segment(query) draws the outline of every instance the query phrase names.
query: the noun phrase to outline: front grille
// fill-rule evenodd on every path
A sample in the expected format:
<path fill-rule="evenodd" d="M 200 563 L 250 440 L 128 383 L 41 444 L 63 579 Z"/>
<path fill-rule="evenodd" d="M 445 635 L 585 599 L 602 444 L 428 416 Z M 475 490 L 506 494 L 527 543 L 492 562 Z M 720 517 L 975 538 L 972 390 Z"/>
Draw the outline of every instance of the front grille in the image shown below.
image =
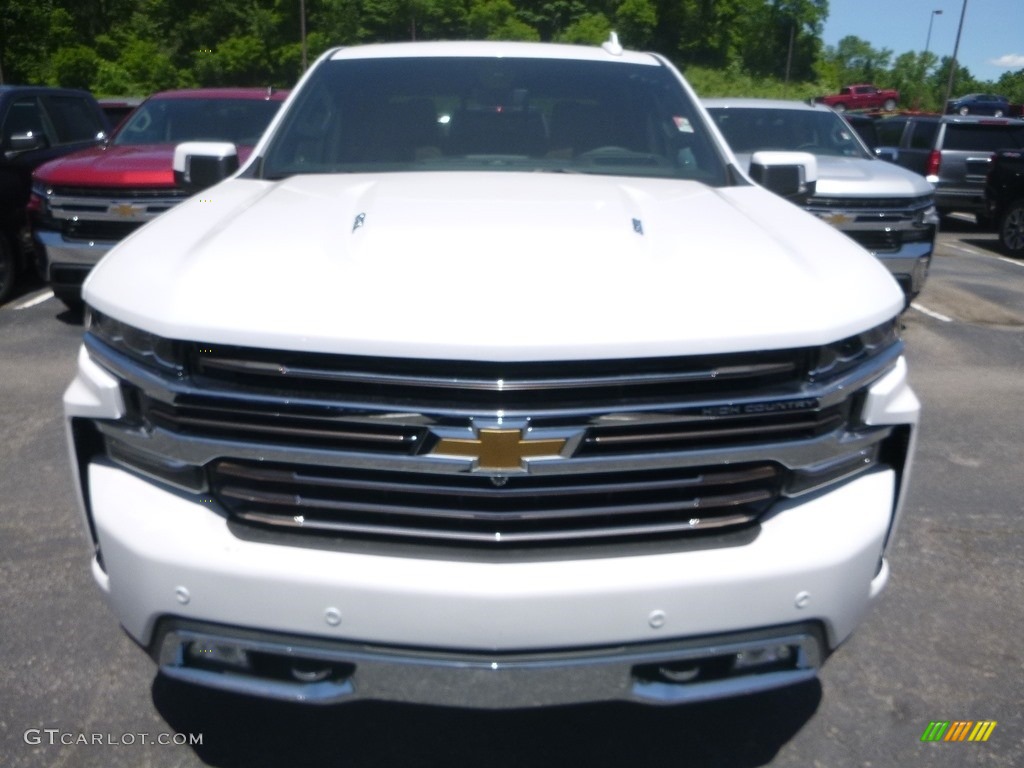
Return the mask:
<path fill-rule="evenodd" d="M 163 188 L 80 187 L 66 186 L 56 186 L 50 189 L 50 194 L 62 197 L 77 197 L 107 200 L 120 199 L 143 202 L 153 200 L 176 199 L 180 201 L 185 199 L 190 195 L 185 191 L 171 187 Z"/>
<path fill-rule="evenodd" d="M 814 196 L 808 200 L 808 207 L 815 208 L 838 209 L 870 209 L 908 211 L 915 211 L 928 208 L 933 204 L 933 198 L 929 196 L 913 198 L 889 197 L 834 197 Z"/>
<path fill-rule="evenodd" d="M 72 240 L 119 241 L 144 224 L 165 212 L 186 198 L 187 194 L 183 191 L 171 188 L 155 189 L 139 189 L 56 187 L 48 190 L 46 204 L 49 215 L 65 237 Z"/>
<path fill-rule="evenodd" d="M 483 544 L 534 544 L 676 534 L 750 524 L 779 496 L 784 472 L 773 464 L 660 471 L 617 472 L 582 476 L 517 475 L 496 481 L 476 474 L 448 475 L 303 467 L 223 460 L 210 467 L 209 482 L 213 494 L 236 518 L 259 525 L 335 534 Z"/>
<path fill-rule="evenodd" d="M 752 527 L 778 499 L 808 492 L 870 469 L 891 429 L 857 422 L 864 390 L 896 362 L 902 346 L 832 345 L 832 357 L 815 348 L 708 356 L 607 361 L 499 362 L 393 359 L 258 350 L 174 342 L 161 353 L 181 362 L 166 369 L 135 360 L 87 333 L 89 352 L 121 380 L 126 417 L 98 424 L 111 459 L 150 478 L 196 494 L 210 493 L 237 525 L 287 539 L 296 532 L 340 539 L 479 547 L 581 546 L 625 539 L 675 539 Z"/>

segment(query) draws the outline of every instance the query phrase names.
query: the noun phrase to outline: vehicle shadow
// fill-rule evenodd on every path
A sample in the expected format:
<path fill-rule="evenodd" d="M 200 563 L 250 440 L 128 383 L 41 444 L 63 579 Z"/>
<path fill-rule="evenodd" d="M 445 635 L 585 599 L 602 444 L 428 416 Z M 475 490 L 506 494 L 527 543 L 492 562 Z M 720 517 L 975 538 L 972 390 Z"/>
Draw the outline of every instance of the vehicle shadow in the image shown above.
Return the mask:
<path fill-rule="evenodd" d="M 508 768 L 530 766 L 644 767 L 674 765 L 744 768 L 769 764 L 780 750 L 814 715 L 822 699 L 820 682 L 814 681 L 767 693 L 718 702 L 662 708 L 621 703 L 504 711 L 474 710 L 370 702 L 324 707 L 267 701 L 188 685 L 157 675 L 151 690 L 155 707 L 176 733 L 202 735 L 202 744 L 192 747 L 203 763 L 222 768 L 273 766 L 423 766 Z"/>
<path fill-rule="evenodd" d="M 59 322 L 69 325 L 83 326 L 84 322 L 84 308 L 70 308 L 66 307 L 62 304 L 60 304 L 61 309 L 55 317 Z"/>
<path fill-rule="evenodd" d="M 993 254 L 994 255 L 1002 256 L 1008 258 L 1014 258 L 1003 251 L 1000 245 L 998 238 L 992 237 L 987 238 L 975 237 L 963 237 L 962 242 Z"/>

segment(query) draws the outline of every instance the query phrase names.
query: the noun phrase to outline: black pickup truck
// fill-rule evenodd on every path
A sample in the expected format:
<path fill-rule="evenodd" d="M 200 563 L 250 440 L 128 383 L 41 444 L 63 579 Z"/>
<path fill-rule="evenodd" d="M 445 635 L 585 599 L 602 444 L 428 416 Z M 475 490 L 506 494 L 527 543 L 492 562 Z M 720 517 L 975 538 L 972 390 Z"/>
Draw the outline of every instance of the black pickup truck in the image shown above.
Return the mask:
<path fill-rule="evenodd" d="M 12 293 L 20 271 L 28 264 L 31 240 L 24 235 L 27 223 L 26 208 L 30 192 L 32 171 L 43 163 L 102 141 L 109 131 L 109 123 L 95 100 L 89 93 L 80 90 L 35 86 L 0 85 L 0 303 Z"/>
<path fill-rule="evenodd" d="M 986 184 L 986 199 L 991 219 L 996 222 L 1000 245 L 1005 252 L 1014 256 L 1024 256 L 1024 150 L 1001 150 L 993 156 Z"/>

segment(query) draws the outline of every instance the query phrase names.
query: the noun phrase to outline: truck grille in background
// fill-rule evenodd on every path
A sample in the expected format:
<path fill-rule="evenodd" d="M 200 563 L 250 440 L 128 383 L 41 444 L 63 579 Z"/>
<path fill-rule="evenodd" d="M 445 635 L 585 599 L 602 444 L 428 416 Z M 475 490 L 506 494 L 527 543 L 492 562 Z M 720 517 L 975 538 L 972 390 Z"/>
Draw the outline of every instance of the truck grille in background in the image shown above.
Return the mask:
<path fill-rule="evenodd" d="M 933 198 L 929 196 L 916 198 L 894 197 L 873 198 L 869 197 L 836 197 L 814 196 L 808 202 L 808 206 L 812 208 L 851 209 L 861 209 L 900 210 L 914 211 L 926 209 L 933 204 Z"/>
<path fill-rule="evenodd" d="M 136 229 L 188 197 L 184 191 L 173 189 L 118 189 L 55 187 L 50 192 L 47 202 L 50 213 L 66 238 L 76 240 L 119 241 Z"/>
<path fill-rule="evenodd" d="M 563 476 L 518 475 L 505 478 L 502 486 L 496 486 L 489 477 L 471 474 L 443 475 L 269 465 L 252 462 L 220 461 L 210 469 L 212 493 L 239 519 L 254 523 L 302 530 L 440 541 L 505 544 L 540 543 L 642 535 L 671 534 L 741 525 L 755 520 L 779 495 L 783 472 L 772 464 Z"/>
<path fill-rule="evenodd" d="M 882 253 L 899 251 L 906 243 L 933 239 L 933 227 L 923 222 L 923 213 L 934 205 L 931 197 L 911 198 L 856 198 L 812 197 L 807 204 L 808 211 L 824 219 L 869 251 Z"/>

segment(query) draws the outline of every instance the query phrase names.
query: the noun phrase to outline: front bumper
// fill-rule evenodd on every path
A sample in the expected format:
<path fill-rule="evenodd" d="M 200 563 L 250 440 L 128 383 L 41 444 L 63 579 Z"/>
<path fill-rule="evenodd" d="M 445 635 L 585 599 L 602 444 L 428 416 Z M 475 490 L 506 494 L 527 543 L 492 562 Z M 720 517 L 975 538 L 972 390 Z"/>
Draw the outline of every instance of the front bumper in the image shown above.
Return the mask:
<path fill-rule="evenodd" d="M 979 215 L 984 215 L 989 211 L 984 188 L 981 184 L 975 187 L 957 188 L 943 186 L 941 181 L 937 181 L 935 198 L 936 206 L 942 213 L 949 213 L 955 211 L 973 213 Z"/>
<path fill-rule="evenodd" d="M 909 301 L 918 295 L 924 287 L 930 267 L 933 250 L 933 242 L 915 242 L 906 244 L 897 252 L 878 252 L 874 254 L 890 272 L 900 285 Z"/>
<path fill-rule="evenodd" d="M 175 680 L 272 699 L 317 704 L 332 704 L 363 699 L 438 705 L 457 704 L 479 708 L 515 708 L 616 700 L 653 704 L 678 704 L 753 693 L 810 680 L 823 660 L 825 648 L 819 626 L 812 623 L 673 641 L 544 653 L 428 654 L 409 649 L 387 649 L 366 645 L 254 631 L 171 619 L 163 623 L 151 650 L 163 674 Z"/>
<path fill-rule="evenodd" d="M 361 695 L 435 703 L 483 705 L 492 687 L 474 688 L 482 669 L 495 663 L 527 687 L 548 676 L 580 687 L 555 696 L 547 685 L 514 699 L 497 697 L 489 707 L 609 699 L 695 700 L 772 687 L 812 677 L 819 658 L 846 638 L 881 592 L 889 575 L 882 553 L 891 522 L 895 485 L 893 471 L 880 471 L 857 478 L 832 491 L 778 509 L 747 544 L 708 550 L 593 559 L 504 563 L 401 558 L 265 544 L 236 538 L 221 514 L 209 504 L 157 486 L 122 469 L 96 462 L 89 467 L 90 504 L 102 559 L 94 561 L 93 573 L 123 626 L 138 642 L 151 648 L 165 671 L 191 681 L 238 691 L 302 700 L 315 697 L 305 688 L 269 686 L 248 675 L 197 675 L 176 662 L 159 629 L 166 619 L 219 623 L 235 629 L 213 637 L 235 637 L 246 630 L 301 637 L 321 648 L 338 644 L 325 658 L 352 664 L 377 683 L 363 682 Z M 688 658 L 686 650 L 703 659 L 738 651 L 698 639 L 800 622 L 821 624 L 822 641 L 806 662 L 770 677 L 730 678 L 696 690 L 690 684 L 641 687 L 632 671 L 639 665 Z M 543 665 L 508 666 L 504 653 L 556 653 L 555 659 Z M 450 665 L 443 660 L 451 653 L 474 654 L 479 662 Z M 565 655 L 572 650 L 628 646 L 596 656 Z M 627 647 L 667 641 L 662 656 Z M 347 650 L 353 643 L 377 649 L 369 659 Z M 800 645 L 785 632 L 767 644 Z M 396 689 L 393 676 L 402 669 L 409 675 Z M 411 649 L 419 664 L 411 665 L 400 649 Z M 326 655 L 297 652 L 302 659 L 323 659 Z M 278 649 L 298 647 L 289 640 L 277 642 Z"/>
<path fill-rule="evenodd" d="M 116 241 L 88 240 L 69 240 L 59 231 L 43 229 L 36 229 L 33 234 L 42 276 L 52 286 L 59 289 L 79 289 L 91 270 L 108 251 L 116 245 Z"/>

